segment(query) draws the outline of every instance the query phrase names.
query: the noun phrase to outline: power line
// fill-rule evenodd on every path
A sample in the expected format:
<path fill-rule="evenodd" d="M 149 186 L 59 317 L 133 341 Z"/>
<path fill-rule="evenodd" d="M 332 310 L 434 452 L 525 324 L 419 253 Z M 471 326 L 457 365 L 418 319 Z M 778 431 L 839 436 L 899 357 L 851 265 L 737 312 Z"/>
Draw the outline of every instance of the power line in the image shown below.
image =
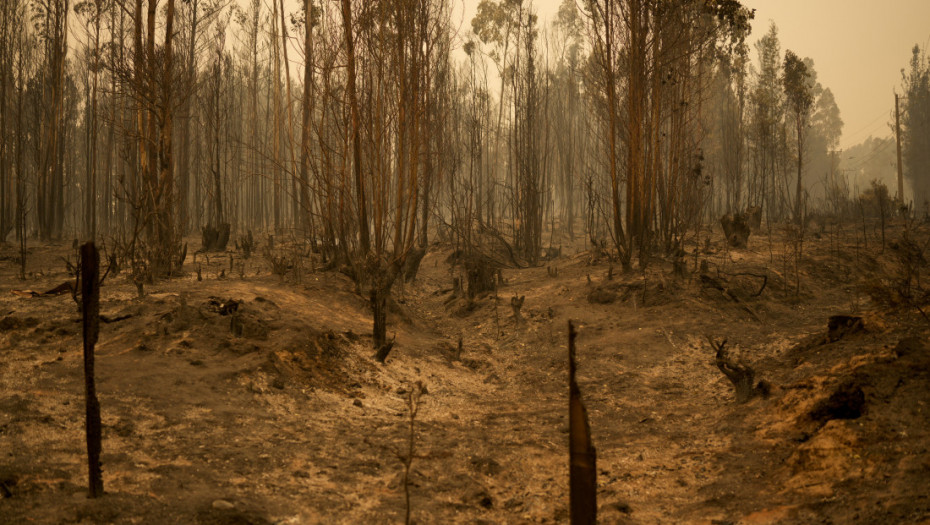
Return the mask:
<path fill-rule="evenodd" d="M 868 129 L 870 134 L 880 127 L 888 123 L 883 122 L 878 126 L 873 126 L 873 124 L 884 116 L 886 116 L 886 111 L 884 111 L 874 118 L 867 124 L 861 127 L 855 132 L 845 136 L 844 138 L 848 140 L 859 135 Z"/>
<path fill-rule="evenodd" d="M 890 136 L 882 139 L 887 142 L 876 148 L 866 156 L 866 158 L 862 160 L 854 166 L 846 169 L 857 170 L 875 158 L 881 153 L 885 151 L 890 145 L 894 143 Z"/>

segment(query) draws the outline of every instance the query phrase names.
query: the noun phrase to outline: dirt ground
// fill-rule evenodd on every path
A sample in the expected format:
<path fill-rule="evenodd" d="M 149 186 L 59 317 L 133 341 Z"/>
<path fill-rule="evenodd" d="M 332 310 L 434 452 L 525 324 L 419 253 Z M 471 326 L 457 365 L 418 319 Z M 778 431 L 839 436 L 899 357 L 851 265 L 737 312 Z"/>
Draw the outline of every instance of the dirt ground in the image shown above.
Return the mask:
<path fill-rule="evenodd" d="M 114 322 L 102 323 L 97 352 L 97 388 L 102 410 L 104 498 L 87 499 L 81 335 L 78 310 L 71 296 L 29 297 L 11 290 L 48 290 L 68 279 L 63 258 L 75 259 L 70 242 L 30 248 L 27 281 L 18 280 L 15 247 L 0 248 L 0 523 L 195 523 L 208 524 L 399 523 L 405 516 L 403 461 L 410 434 L 406 395 L 418 380 L 427 388 L 415 421 L 416 437 L 409 487 L 412 520 L 417 523 L 563 523 L 568 522 L 567 321 L 578 325 L 579 380 L 597 450 L 600 523 L 689 524 L 930 523 L 930 322 L 895 291 L 927 261 L 907 266 L 901 224 L 889 230 L 884 249 L 874 227 L 867 232 L 833 226 L 807 235 L 799 269 L 794 266 L 794 245 L 778 230 L 753 235 L 746 250 L 726 250 L 720 231 L 688 248 L 687 275 L 674 275 L 671 261 L 654 260 L 646 272 L 624 273 L 564 238 L 562 255 L 535 268 L 503 269 L 504 286 L 472 304 L 453 296 L 449 246 L 432 245 L 415 280 L 395 290 L 388 331 L 397 343 L 384 365 L 373 360 L 370 311 L 348 278 L 337 272 L 306 272 L 278 277 L 261 255 L 198 254 L 203 280 L 198 282 L 192 253 L 186 259 L 187 276 L 147 286 L 142 300 L 125 274 L 108 277 L 101 291 L 101 312 Z M 716 367 L 708 336 L 740 354 L 772 388 L 771 396 L 736 404 L 732 386 Z M 827 319 L 836 314 L 861 316 L 862 322 L 845 331 L 827 333 Z M 526 295 L 520 320 L 513 316 L 509 298 Z M 909 232 L 925 249 L 927 226 Z M 236 313 L 227 313 L 231 299 L 239 302 Z"/>

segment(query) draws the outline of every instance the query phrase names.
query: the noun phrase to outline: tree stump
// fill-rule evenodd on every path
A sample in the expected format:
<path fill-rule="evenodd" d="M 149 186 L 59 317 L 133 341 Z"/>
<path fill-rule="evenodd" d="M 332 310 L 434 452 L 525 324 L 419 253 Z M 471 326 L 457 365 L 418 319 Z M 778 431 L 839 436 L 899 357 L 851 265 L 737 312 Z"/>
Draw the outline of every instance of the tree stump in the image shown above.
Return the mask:
<path fill-rule="evenodd" d="M 751 230 L 745 216 L 741 213 L 724 215 L 720 220 L 723 229 L 729 245 L 735 248 L 746 248 Z"/>
<path fill-rule="evenodd" d="M 230 234 L 230 223 L 224 223 L 217 226 L 211 225 L 204 226 L 202 229 L 202 251 L 224 251 L 228 243 Z"/>

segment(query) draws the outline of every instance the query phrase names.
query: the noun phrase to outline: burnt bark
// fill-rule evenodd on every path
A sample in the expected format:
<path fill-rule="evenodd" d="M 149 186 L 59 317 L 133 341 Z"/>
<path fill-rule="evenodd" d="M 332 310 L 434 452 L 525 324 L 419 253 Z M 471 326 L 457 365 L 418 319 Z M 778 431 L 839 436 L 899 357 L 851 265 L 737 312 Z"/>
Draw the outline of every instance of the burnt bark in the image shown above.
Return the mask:
<path fill-rule="evenodd" d="M 723 229 L 729 245 L 735 248 L 746 248 L 751 231 L 749 221 L 745 215 L 741 213 L 724 215 L 720 220 Z"/>
<path fill-rule="evenodd" d="M 576 332 L 573 324 L 569 320 L 568 325 L 569 368 L 569 426 L 570 476 L 570 515 L 572 524 L 595 524 L 597 507 L 596 451 L 591 441 L 591 432 L 586 410 L 575 377 L 576 372 L 575 347 Z"/>
<path fill-rule="evenodd" d="M 755 373 L 754 369 L 737 358 L 732 358 L 725 349 L 726 339 L 718 343 L 708 336 L 709 342 L 716 352 L 715 357 L 715 363 L 718 368 L 734 386 L 737 403 L 746 403 L 757 395 L 768 397 L 772 386 L 764 381 L 760 381 L 758 385 L 754 385 Z"/>
<path fill-rule="evenodd" d="M 103 484 L 100 460 L 101 450 L 101 422 L 99 402 L 96 395 L 94 372 L 94 347 L 98 337 L 99 327 L 99 255 L 93 241 L 81 246 L 81 272 L 82 312 L 84 368 L 86 408 L 85 421 L 87 452 L 88 456 L 89 498 L 96 498 L 103 495 Z"/>
<path fill-rule="evenodd" d="M 224 223 L 217 226 L 207 225 L 202 228 L 202 242 L 201 251 L 224 251 L 227 246 L 230 234 L 230 223 Z"/>
<path fill-rule="evenodd" d="M 372 286 L 370 293 L 370 304 L 373 314 L 373 344 L 375 348 L 380 350 L 386 345 L 386 321 L 387 295 L 386 291 L 381 289 L 377 286 Z"/>

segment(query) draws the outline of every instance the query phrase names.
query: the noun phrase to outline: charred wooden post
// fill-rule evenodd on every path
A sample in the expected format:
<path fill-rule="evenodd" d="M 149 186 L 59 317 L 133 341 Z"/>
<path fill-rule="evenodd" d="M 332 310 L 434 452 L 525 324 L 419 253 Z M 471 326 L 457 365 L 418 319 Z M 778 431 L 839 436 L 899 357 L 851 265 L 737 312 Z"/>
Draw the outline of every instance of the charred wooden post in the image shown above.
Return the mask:
<path fill-rule="evenodd" d="M 587 525 L 596 523 L 597 504 L 596 499 L 597 490 L 596 451 L 591 442 L 591 433 L 586 410 L 576 381 L 575 340 L 577 334 L 571 320 L 568 325 L 569 373 L 569 440 L 570 462 L 570 515 L 572 525 Z"/>
<path fill-rule="evenodd" d="M 386 340 L 386 298 L 387 294 L 376 285 L 371 287 L 370 296 L 370 304 L 373 314 L 373 345 L 375 349 L 380 349 L 385 346 Z"/>
<path fill-rule="evenodd" d="M 88 242 L 81 247 L 81 278 L 83 345 L 86 410 L 85 424 L 88 459 L 89 487 L 89 498 L 96 498 L 103 495 L 103 484 L 100 460 L 101 450 L 101 425 L 100 408 L 96 393 L 94 375 L 94 347 L 98 337 L 99 327 L 99 254 L 93 242 Z"/>

